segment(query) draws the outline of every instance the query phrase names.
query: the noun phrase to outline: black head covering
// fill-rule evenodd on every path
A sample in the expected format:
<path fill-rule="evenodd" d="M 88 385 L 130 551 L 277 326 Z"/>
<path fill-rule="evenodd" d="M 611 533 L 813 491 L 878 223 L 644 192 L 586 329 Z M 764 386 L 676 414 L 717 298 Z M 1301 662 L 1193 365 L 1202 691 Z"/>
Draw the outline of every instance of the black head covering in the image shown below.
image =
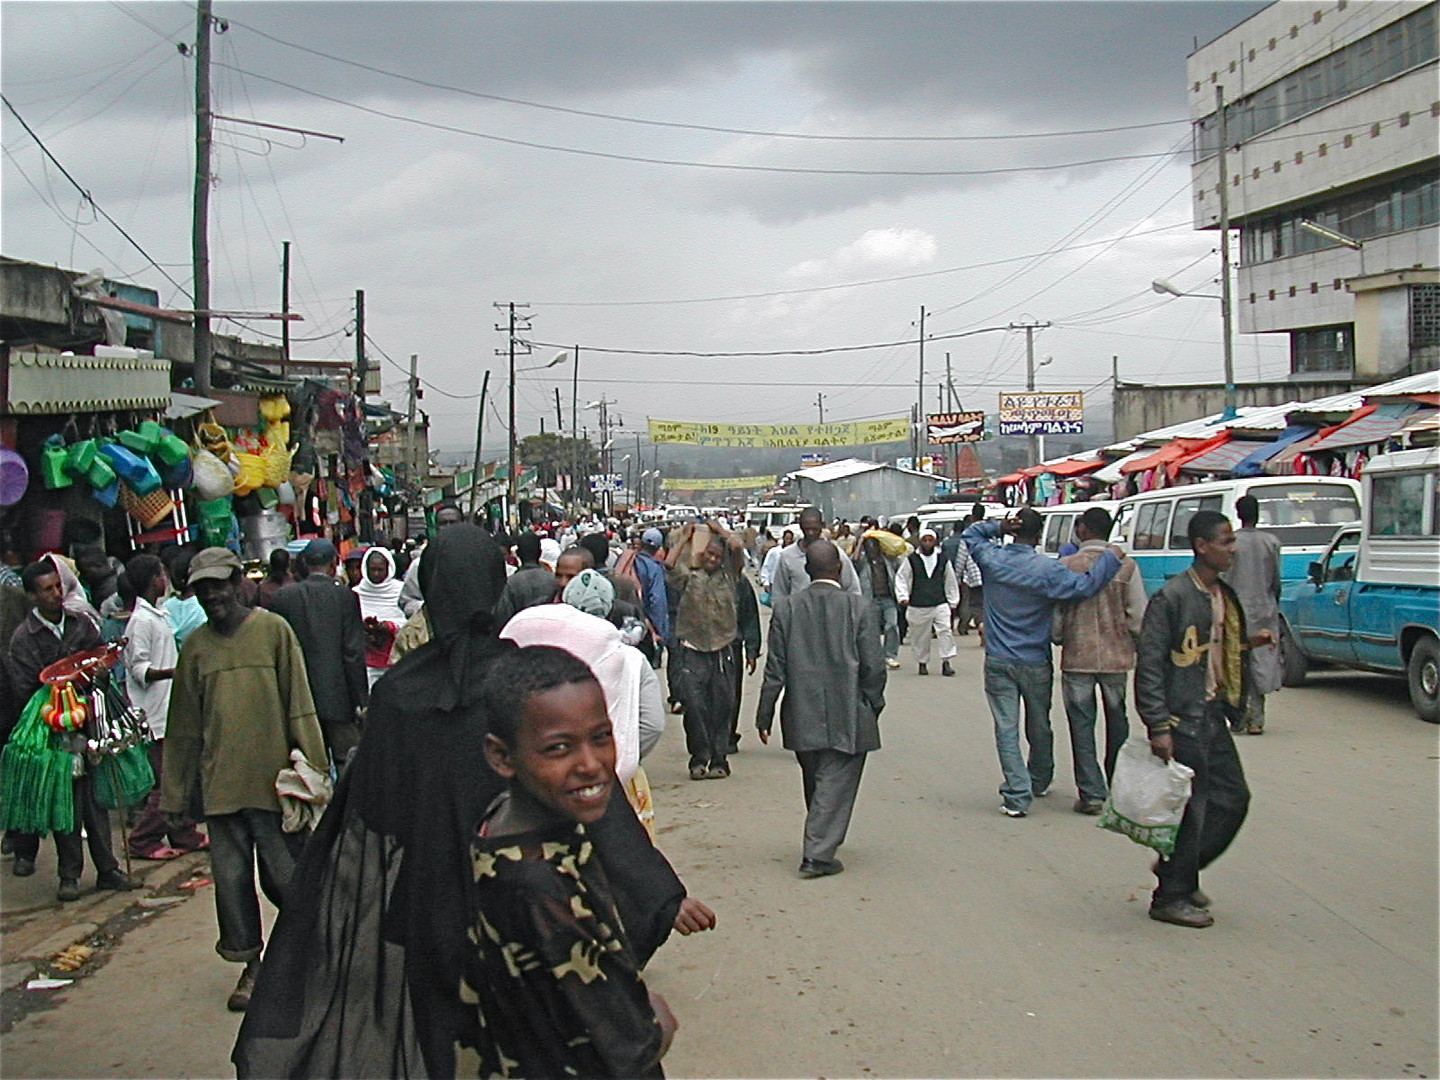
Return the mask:
<path fill-rule="evenodd" d="M 431 641 L 407 656 L 375 684 L 361 742 L 293 877 L 232 1057 L 240 1077 L 362 1077 L 453 1076 L 456 1044 L 472 1045 L 477 1011 L 458 996 L 468 931 L 474 924 L 470 846 L 486 810 L 505 785 L 484 760 L 483 743 L 490 726 L 479 697 L 485 671 L 496 656 L 515 647 L 492 636 L 490 612 L 505 582 L 503 555 L 489 535 L 474 525 L 457 524 L 444 529 L 425 549 L 418 574 L 432 632 Z M 652 845 L 618 787 L 609 811 L 589 832 L 616 893 L 617 907 L 642 965 L 665 939 L 685 892 L 668 863 Z"/>

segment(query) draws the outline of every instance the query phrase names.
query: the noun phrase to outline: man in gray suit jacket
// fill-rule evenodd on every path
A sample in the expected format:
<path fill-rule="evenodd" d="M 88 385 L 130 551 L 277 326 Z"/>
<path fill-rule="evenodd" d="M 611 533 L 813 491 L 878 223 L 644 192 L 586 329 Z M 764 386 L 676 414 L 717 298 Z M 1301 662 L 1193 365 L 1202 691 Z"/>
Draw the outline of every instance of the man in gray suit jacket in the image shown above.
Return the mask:
<path fill-rule="evenodd" d="M 874 609 L 868 601 L 841 588 L 842 555 L 830 541 L 816 538 L 806 552 L 806 568 L 811 580 L 809 587 L 776 601 L 770 626 L 769 649 L 756 721 L 761 742 L 768 743 L 777 701 L 785 691 L 780 706 L 783 744 L 795 753 L 801 768 L 807 812 L 800 876 L 809 879 L 840 873 L 845 867 L 834 855 L 846 836 L 867 753 L 880 747 L 878 717 L 884 706 L 886 670 Z"/>

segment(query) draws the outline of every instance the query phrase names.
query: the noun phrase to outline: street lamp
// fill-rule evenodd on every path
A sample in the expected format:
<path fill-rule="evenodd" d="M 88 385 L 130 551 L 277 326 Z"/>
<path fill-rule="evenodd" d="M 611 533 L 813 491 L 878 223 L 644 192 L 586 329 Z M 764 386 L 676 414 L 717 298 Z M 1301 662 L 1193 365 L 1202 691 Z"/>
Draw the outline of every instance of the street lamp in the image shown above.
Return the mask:
<path fill-rule="evenodd" d="M 1300 228 L 1315 235 L 1358 252 L 1360 257 L 1360 276 L 1365 277 L 1364 252 L 1364 242 L 1348 235 L 1321 225 L 1313 220 L 1301 218 L 1298 224 Z"/>
<path fill-rule="evenodd" d="M 1225 405 L 1223 417 L 1226 421 L 1235 419 L 1238 414 L 1234 373 L 1232 317 L 1229 282 L 1228 259 L 1222 259 L 1222 290 L 1220 294 L 1205 294 L 1185 292 L 1166 279 L 1156 279 L 1152 281 L 1151 289 L 1158 294 L 1182 297 L 1213 299 L 1220 301 L 1222 317 L 1223 353 L 1225 388 Z M 1229 243 L 1227 238 L 1221 243 Z"/>

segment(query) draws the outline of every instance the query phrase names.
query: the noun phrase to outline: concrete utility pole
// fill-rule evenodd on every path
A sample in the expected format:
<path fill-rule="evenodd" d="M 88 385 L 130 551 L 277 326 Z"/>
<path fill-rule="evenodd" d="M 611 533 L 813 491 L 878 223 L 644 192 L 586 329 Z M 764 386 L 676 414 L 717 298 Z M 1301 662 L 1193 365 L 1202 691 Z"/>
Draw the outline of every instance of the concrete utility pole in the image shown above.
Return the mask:
<path fill-rule="evenodd" d="M 1237 398 L 1234 372 L 1231 279 L 1229 244 L 1229 187 L 1227 154 L 1228 130 L 1223 86 L 1215 87 L 1219 142 L 1218 164 L 1220 228 L 1221 288 L 1225 398 L 1224 418 L 1228 420 L 1237 417 Z"/>
<path fill-rule="evenodd" d="M 824 393 L 817 393 L 818 422 L 822 425 L 825 423 L 824 412 Z"/>
<path fill-rule="evenodd" d="M 588 490 L 588 479 L 582 488 L 581 473 L 587 471 L 584 467 L 584 456 L 580 447 L 578 417 L 578 376 L 580 364 L 580 348 L 576 343 L 573 352 L 571 418 L 571 502 L 578 512 L 583 492 Z"/>
<path fill-rule="evenodd" d="M 486 370 L 483 377 L 477 412 L 477 426 L 472 468 L 472 482 L 469 512 L 472 519 L 477 509 L 479 482 L 479 473 L 481 465 L 484 419 L 490 371 Z"/>
<path fill-rule="evenodd" d="M 924 445 L 922 430 L 924 422 L 924 385 L 925 363 L 925 327 L 926 311 L 924 305 L 920 306 L 918 344 L 919 369 L 917 380 L 917 403 L 915 409 L 915 423 L 912 455 L 915 469 L 919 467 L 919 461 Z"/>
<path fill-rule="evenodd" d="M 416 435 L 416 412 L 419 393 L 418 366 L 418 354 L 411 354 L 408 386 L 409 397 L 408 404 L 406 453 L 405 460 L 404 479 L 409 483 L 415 483 L 416 463 L 415 459 Z"/>
<path fill-rule="evenodd" d="M 355 296 L 356 324 L 356 394 L 359 405 L 361 442 L 365 449 L 365 464 L 368 469 L 368 422 L 365 410 L 368 363 L 366 351 L 365 312 L 365 295 L 363 290 L 357 290 Z M 374 538 L 373 503 L 374 496 L 367 474 L 365 484 L 359 492 L 357 522 L 357 530 L 362 542 L 371 543 Z"/>
<path fill-rule="evenodd" d="M 496 353 L 508 356 L 508 409 L 507 522 L 513 525 L 519 523 L 518 508 L 518 498 L 515 361 L 517 342 L 517 329 L 529 329 L 518 325 L 516 308 L 528 308 L 528 304 L 511 303 L 495 303 L 495 308 L 508 313 L 508 322 L 495 328 L 507 333 L 507 348 Z M 522 355 L 529 355 L 528 347 L 523 346 Z"/>
<path fill-rule="evenodd" d="M 287 240 L 282 242 L 282 283 L 281 308 L 283 316 L 288 316 L 290 312 L 290 252 L 291 242 Z M 290 359 L 290 321 L 287 317 L 281 320 L 282 353 L 281 366 L 282 378 L 286 376 Z"/>
<path fill-rule="evenodd" d="M 213 21 L 211 0 L 198 0 L 195 54 L 195 130 L 196 152 L 193 198 L 192 229 L 192 255 L 194 282 L 193 371 L 196 390 L 202 397 L 211 394 L 213 351 L 209 313 L 211 309 L 208 231 L 208 212 L 211 181 L 212 118 L 210 106 L 210 38 Z"/>
<path fill-rule="evenodd" d="M 1049 327 L 1051 322 L 1011 323 L 1009 329 L 1014 330 L 1023 330 L 1026 335 L 1026 353 L 1027 391 L 1031 392 L 1035 391 L 1035 368 L 1033 343 L 1035 330 Z M 1029 447 L 1029 465 L 1039 464 L 1041 450 L 1039 437 L 1031 433 L 1028 437 Z"/>

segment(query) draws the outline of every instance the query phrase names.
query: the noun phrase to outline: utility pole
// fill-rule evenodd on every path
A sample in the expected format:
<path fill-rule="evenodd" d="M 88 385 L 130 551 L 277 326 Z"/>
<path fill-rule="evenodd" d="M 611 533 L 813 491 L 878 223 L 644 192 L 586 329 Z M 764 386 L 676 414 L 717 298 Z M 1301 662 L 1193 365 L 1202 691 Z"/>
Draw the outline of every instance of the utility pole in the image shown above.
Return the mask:
<path fill-rule="evenodd" d="M 919 370 L 917 380 L 917 402 L 915 410 L 915 427 L 913 459 L 916 468 L 918 468 L 923 446 L 921 428 L 924 421 L 924 407 L 923 402 L 924 392 L 925 354 L 925 326 L 926 310 L 922 304 L 919 315 L 919 331 L 918 338 Z"/>
<path fill-rule="evenodd" d="M 490 371 L 486 370 L 483 377 L 477 412 L 477 421 L 475 445 L 472 468 L 472 484 L 469 511 L 472 520 L 477 508 L 479 481 L 479 472 L 481 465 L 483 429 Z"/>
<path fill-rule="evenodd" d="M 356 326 L 356 394 L 359 404 L 359 418 L 361 441 L 364 448 L 364 462 L 368 467 L 368 422 L 365 411 L 366 387 L 368 376 L 368 364 L 366 351 L 365 316 L 365 296 L 363 290 L 357 290 L 355 296 Z M 369 484 L 368 470 L 364 484 L 359 493 L 357 531 L 362 542 L 373 542 L 373 491 Z"/>
<path fill-rule="evenodd" d="M 817 405 L 819 421 L 820 426 L 825 423 L 824 412 L 824 393 L 817 393 Z"/>
<path fill-rule="evenodd" d="M 580 363 L 580 349 L 576 343 L 573 352 L 571 419 L 571 455 L 572 459 L 571 478 L 571 487 L 572 503 L 576 508 L 578 514 L 582 490 L 588 490 L 588 477 L 585 488 L 581 487 L 581 474 L 584 469 L 584 459 L 579 440 L 578 411 L 578 375 Z"/>
<path fill-rule="evenodd" d="M 515 363 L 517 340 L 517 307 L 525 308 L 530 305 L 510 303 L 506 304 L 498 303 L 494 305 L 497 309 L 508 313 L 508 322 L 495 328 L 507 333 L 507 348 L 497 354 L 508 356 L 508 411 L 507 522 L 514 525 L 519 523 L 518 500 Z M 528 355 L 529 350 L 526 346 L 522 355 Z"/>
<path fill-rule="evenodd" d="M 1237 399 L 1234 373 L 1231 278 L 1229 244 L 1229 186 L 1227 156 L 1228 130 L 1223 86 L 1216 85 L 1215 94 L 1218 120 L 1219 150 L 1218 154 L 1221 274 L 1221 293 L 1225 395 L 1224 419 L 1231 420 L 1237 416 Z"/>
<path fill-rule="evenodd" d="M 1034 342 L 1034 330 L 1047 328 L 1052 324 L 1048 322 L 1010 323 L 1009 330 L 1023 330 L 1026 335 L 1026 353 L 1027 391 L 1031 392 L 1035 391 L 1035 370 L 1033 340 Z M 1029 448 L 1029 465 L 1039 464 L 1042 445 L 1039 436 L 1032 434 L 1028 436 Z"/>
<path fill-rule="evenodd" d="M 282 315 L 288 316 L 290 312 L 290 252 L 291 242 L 287 240 L 282 242 Z M 281 320 L 282 353 L 281 366 L 282 378 L 286 376 L 290 359 L 290 321 L 287 316 Z"/>
<path fill-rule="evenodd" d="M 192 232 L 192 255 L 194 280 L 193 371 L 196 389 L 202 397 L 211 394 L 213 349 L 209 313 L 211 309 L 208 231 L 208 215 L 211 180 L 212 121 L 210 105 L 210 38 L 213 21 L 211 0 L 197 0 L 197 32 L 195 50 L 195 125 L 196 157 L 193 196 Z"/>
<path fill-rule="evenodd" d="M 407 483 L 413 484 L 416 479 L 415 447 L 416 443 L 416 412 L 419 389 L 418 370 L 418 354 L 412 354 L 410 358 L 410 370 L 408 384 L 409 398 L 408 405 L 406 455 L 404 478 Z"/>
<path fill-rule="evenodd" d="M 355 336 L 356 360 L 355 367 L 356 387 L 355 391 L 363 406 L 366 394 L 366 382 L 368 374 L 367 359 L 365 348 L 365 298 L 363 289 L 355 292 L 355 317 L 356 325 Z"/>

